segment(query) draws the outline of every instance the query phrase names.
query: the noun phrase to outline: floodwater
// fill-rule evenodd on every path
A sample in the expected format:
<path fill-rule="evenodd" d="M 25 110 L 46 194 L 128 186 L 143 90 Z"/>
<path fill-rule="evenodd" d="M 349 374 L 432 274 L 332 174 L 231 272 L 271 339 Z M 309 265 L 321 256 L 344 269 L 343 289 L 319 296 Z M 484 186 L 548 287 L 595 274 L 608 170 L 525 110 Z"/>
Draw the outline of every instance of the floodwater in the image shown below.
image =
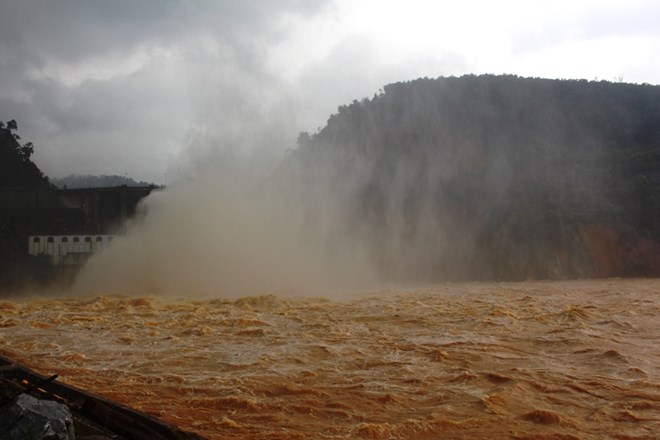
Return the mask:
<path fill-rule="evenodd" d="M 177 300 L 152 297 L 101 296 L 80 298 L 14 300 L 0 302 L 0 351 L 45 374 L 58 373 L 61 380 L 131 406 L 209 438 L 415 438 L 473 439 L 492 438 L 535 439 L 660 439 L 660 280 L 600 280 L 596 281 L 449 284 L 346 295 L 342 299 L 302 298 L 268 295 L 239 299 Z"/>

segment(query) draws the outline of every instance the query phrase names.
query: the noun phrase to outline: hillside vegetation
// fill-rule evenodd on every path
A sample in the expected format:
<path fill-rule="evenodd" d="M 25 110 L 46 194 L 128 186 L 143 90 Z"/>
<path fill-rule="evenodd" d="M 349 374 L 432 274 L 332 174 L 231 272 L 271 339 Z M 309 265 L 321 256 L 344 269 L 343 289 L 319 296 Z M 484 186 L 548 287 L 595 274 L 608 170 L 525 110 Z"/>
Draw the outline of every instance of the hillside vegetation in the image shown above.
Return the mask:
<path fill-rule="evenodd" d="M 49 188 L 50 184 L 48 179 L 31 160 L 31 156 L 34 150 L 32 143 L 30 142 L 24 144 L 18 143 L 21 139 L 17 132 L 17 124 L 15 120 L 10 120 L 6 124 L 0 120 L 0 188 Z"/>
<path fill-rule="evenodd" d="M 364 248 L 380 273 L 393 280 L 506 279 L 660 275 L 660 87 L 599 81 L 530 79 L 513 76 L 470 76 L 418 80 L 387 85 L 375 97 L 341 107 L 316 134 L 300 133 L 297 147 L 276 172 L 274 183 L 305 203 L 309 224 L 332 223 L 321 232 L 327 235 L 330 248 L 346 243 Z"/>

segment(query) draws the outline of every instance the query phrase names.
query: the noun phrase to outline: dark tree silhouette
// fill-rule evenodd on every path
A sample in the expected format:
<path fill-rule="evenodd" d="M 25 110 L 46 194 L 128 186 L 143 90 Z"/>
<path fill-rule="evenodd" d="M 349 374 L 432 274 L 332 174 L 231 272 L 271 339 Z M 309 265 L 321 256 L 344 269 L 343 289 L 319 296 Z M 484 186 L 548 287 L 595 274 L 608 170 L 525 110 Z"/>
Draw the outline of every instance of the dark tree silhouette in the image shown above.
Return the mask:
<path fill-rule="evenodd" d="M 14 132 L 18 130 L 17 121 L 11 120 L 5 124 L 0 121 L 0 187 L 49 187 L 50 184 L 48 179 L 30 159 L 34 151 L 34 146 L 31 141 L 23 145 L 19 144 L 20 136 Z"/>

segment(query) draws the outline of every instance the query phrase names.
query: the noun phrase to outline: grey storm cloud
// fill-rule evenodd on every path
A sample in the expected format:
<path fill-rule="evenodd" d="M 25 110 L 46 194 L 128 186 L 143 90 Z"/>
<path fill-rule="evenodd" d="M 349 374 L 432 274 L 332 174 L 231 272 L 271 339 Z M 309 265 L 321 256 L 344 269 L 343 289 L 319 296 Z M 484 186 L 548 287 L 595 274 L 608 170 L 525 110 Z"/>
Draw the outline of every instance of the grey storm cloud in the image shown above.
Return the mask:
<path fill-rule="evenodd" d="M 348 0 L 194 0 L 90 1 L 0 0 L 0 120 L 17 119 L 21 137 L 35 144 L 35 161 L 49 176 L 58 177 L 67 174 L 128 174 L 137 179 L 162 183 L 165 173 L 186 167 L 187 162 L 209 166 L 212 158 L 234 154 L 237 147 L 251 151 L 266 145 L 273 156 L 295 146 L 296 134 L 321 127 L 338 106 L 372 95 L 387 83 L 420 77 L 472 73 L 510 73 L 525 76 L 601 78 L 657 83 L 660 64 L 659 6 L 648 0 L 603 3 L 595 0 L 559 0 L 555 2 L 463 2 Z"/>
<path fill-rule="evenodd" d="M 319 9 L 326 1 L 306 1 L 286 0 L 265 2 L 252 0 L 238 2 L 232 1 L 165 1 L 147 0 L 138 2 L 128 1 L 61 1 L 55 2 L 26 0 L 21 2 L 4 1 L 2 7 L 3 13 L 0 17 L 0 37 L 6 49 L 13 48 L 19 61 L 41 64 L 54 57 L 69 61 L 76 61 L 99 52 L 122 51 L 147 40 L 176 41 L 190 34 L 202 31 L 228 40 L 256 33 L 262 34 L 276 31 L 275 22 L 279 15 L 285 13 L 311 14 Z"/>
<path fill-rule="evenodd" d="M 260 56 L 268 45 L 274 44 L 288 33 L 279 20 L 288 14 L 306 16 L 322 11 L 327 1 L 139 1 L 57 1 L 0 1 L 0 120 L 18 119 L 20 133 L 37 145 L 35 160 L 49 174 L 82 173 L 130 173 L 137 178 L 160 179 L 170 157 L 175 154 L 187 130 L 199 122 L 192 119 L 208 111 L 209 96 L 219 97 L 235 110 L 241 97 L 232 94 L 249 92 L 254 83 L 269 81 L 267 75 L 263 75 Z M 216 105 L 210 115 L 217 117 L 224 113 Z"/>

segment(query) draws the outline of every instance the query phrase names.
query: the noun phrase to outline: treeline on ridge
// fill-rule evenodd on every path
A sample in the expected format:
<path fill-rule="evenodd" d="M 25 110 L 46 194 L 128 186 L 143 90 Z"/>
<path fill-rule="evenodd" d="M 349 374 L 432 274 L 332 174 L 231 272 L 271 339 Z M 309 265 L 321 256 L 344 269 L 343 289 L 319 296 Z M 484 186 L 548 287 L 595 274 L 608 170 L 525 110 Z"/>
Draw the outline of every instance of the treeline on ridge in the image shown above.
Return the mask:
<path fill-rule="evenodd" d="M 144 181 L 137 181 L 131 177 L 116 175 L 85 175 L 71 174 L 64 177 L 58 178 L 52 178 L 51 181 L 55 186 L 61 189 L 90 188 L 104 188 L 115 187 L 124 185 L 134 187 L 143 187 L 156 186 L 155 184 Z"/>
<path fill-rule="evenodd" d="M 300 133 L 297 147 L 277 170 L 273 181 L 304 202 L 311 223 L 331 214 L 337 220 L 326 234 L 362 245 L 381 273 L 394 280 L 522 279 L 609 276 L 660 275 L 660 86 L 578 80 L 556 80 L 489 75 L 456 77 L 423 79 L 386 85 L 379 95 L 341 107 L 316 134 Z"/>

